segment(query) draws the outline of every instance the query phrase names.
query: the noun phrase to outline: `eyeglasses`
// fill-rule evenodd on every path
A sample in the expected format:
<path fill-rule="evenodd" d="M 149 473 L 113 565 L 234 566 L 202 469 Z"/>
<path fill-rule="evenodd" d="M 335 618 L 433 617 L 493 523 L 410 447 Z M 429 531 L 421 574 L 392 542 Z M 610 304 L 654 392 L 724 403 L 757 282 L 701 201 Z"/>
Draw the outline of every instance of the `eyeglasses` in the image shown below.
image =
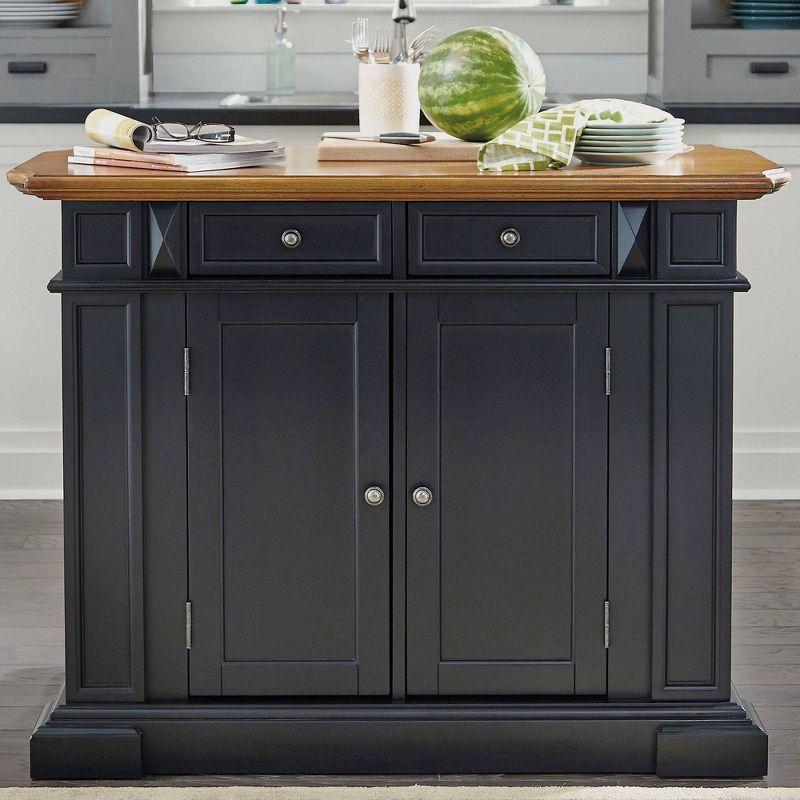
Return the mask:
<path fill-rule="evenodd" d="M 233 126 L 222 124 L 210 124 L 199 122 L 193 125 L 186 125 L 182 123 L 163 123 L 156 117 L 152 117 L 154 138 L 161 141 L 183 141 L 193 139 L 209 142 L 231 142 L 235 140 L 235 130 Z"/>

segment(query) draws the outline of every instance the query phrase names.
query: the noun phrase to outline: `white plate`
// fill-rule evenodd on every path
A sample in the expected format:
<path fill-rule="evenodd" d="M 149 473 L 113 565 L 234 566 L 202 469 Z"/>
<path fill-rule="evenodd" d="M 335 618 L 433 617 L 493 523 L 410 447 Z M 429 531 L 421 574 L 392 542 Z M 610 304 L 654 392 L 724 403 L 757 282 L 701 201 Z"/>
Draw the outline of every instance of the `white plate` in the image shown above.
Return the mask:
<path fill-rule="evenodd" d="M 695 149 L 691 146 L 685 145 L 682 149 L 645 154 L 576 154 L 576 157 L 584 163 L 589 165 L 608 166 L 635 166 L 661 163 L 677 155 L 690 152 Z"/>
<path fill-rule="evenodd" d="M 624 144 L 596 144 L 593 142 L 579 142 L 575 147 L 576 150 L 595 150 L 599 152 L 610 153 L 632 153 L 644 150 L 678 150 L 683 144 L 683 140 L 682 139 L 672 142 L 644 142 L 640 144 L 633 144 L 629 141 Z"/>
<path fill-rule="evenodd" d="M 680 142 L 683 137 L 683 132 L 669 135 L 670 136 L 616 137 L 606 137 L 592 136 L 584 134 L 578 141 L 578 145 L 584 144 L 615 145 L 626 145 L 631 144 L 636 145 L 640 144 L 642 145 L 657 144 L 675 142 Z"/>
<path fill-rule="evenodd" d="M 79 8 L 74 10 L 54 11 L 43 12 L 37 11 L 8 11 L 0 10 L 0 16 L 10 18 L 29 17 L 33 18 L 38 17 L 73 16 L 78 15 L 80 12 Z"/>
<path fill-rule="evenodd" d="M 660 131 L 681 128 L 684 126 L 685 120 L 681 119 L 676 119 L 655 123 L 625 124 L 606 121 L 590 121 L 586 126 L 586 130 L 599 130 L 605 133 L 617 131 L 623 131 L 627 132 L 636 131 Z"/>

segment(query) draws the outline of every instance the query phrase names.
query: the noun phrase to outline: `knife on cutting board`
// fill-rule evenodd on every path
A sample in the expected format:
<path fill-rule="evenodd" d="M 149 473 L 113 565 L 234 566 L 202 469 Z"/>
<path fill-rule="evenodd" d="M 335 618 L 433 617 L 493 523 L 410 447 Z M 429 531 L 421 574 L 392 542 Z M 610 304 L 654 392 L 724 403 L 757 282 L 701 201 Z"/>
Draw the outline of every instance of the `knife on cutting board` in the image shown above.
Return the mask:
<path fill-rule="evenodd" d="M 388 144 L 416 145 L 434 141 L 436 137 L 430 134 L 407 132 L 398 132 L 384 133 L 376 135 L 367 135 L 354 132 L 326 132 L 322 134 L 322 139 L 341 139 L 357 141 L 369 141 Z"/>

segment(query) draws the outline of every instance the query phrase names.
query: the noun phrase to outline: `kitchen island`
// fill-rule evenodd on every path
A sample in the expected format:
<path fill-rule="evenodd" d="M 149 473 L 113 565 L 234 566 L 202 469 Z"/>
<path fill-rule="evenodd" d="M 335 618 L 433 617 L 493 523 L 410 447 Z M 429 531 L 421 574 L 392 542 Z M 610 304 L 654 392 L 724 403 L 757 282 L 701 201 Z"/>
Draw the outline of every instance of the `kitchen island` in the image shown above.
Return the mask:
<path fill-rule="evenodd" d="M 777 191 L 790 177 L 779 165 L 747 151 L 702 147 L 659 166 L 622 169 L 580 167 L 531 175 L 480 175 L 473 164 L 316 163 L 313 150 L 291 149 L 286 166 L 187 177 L 113 168 L 72 174 L 64 152 L 43 154 L 8 173 L 18 190 L 62 202 L 63 268 L 48 287 L 63 296 L 67 671 L 66 689 L 44 712 L 31 741 L 31 771 L 37 779 L 101 778 L 180 773 L 655 772 L 664 777 L 752 777 L 766 773 L 767 737 L 755 715 L 730 686 L 732 296 L 750 285 L 736 268 L 736 203 Z"/>

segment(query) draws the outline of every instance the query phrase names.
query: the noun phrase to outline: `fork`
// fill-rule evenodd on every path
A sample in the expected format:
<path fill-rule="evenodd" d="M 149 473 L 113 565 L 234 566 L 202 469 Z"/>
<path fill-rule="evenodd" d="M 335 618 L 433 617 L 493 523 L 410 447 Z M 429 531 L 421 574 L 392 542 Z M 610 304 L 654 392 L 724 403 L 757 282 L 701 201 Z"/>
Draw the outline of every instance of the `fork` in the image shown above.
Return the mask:
<path fill-rule="evenodd" d="M 441 31 L 439 27 L 434 24 L 425 29 L 413 39 L 408 48 L 409 57 L 412 62 L 418 62 L 422 60 L 437 42 L 441 35 Z"/>
<path fill-rule="evenodd" d="M 388 28 L 377 28 L 375 36 L 375 41 L 373 53 L 375 62 L 379 64 L 390 64 L 390 56 L 389 33 Z"/>
<path fill-rule="evenodd" d="M 359 17 L 352 23 L 352 37 L 351 41 L 353 54 L 360 63 L 371 63 L 372 59 L 368 41 L 368 20 L 363 17 Z"/>

